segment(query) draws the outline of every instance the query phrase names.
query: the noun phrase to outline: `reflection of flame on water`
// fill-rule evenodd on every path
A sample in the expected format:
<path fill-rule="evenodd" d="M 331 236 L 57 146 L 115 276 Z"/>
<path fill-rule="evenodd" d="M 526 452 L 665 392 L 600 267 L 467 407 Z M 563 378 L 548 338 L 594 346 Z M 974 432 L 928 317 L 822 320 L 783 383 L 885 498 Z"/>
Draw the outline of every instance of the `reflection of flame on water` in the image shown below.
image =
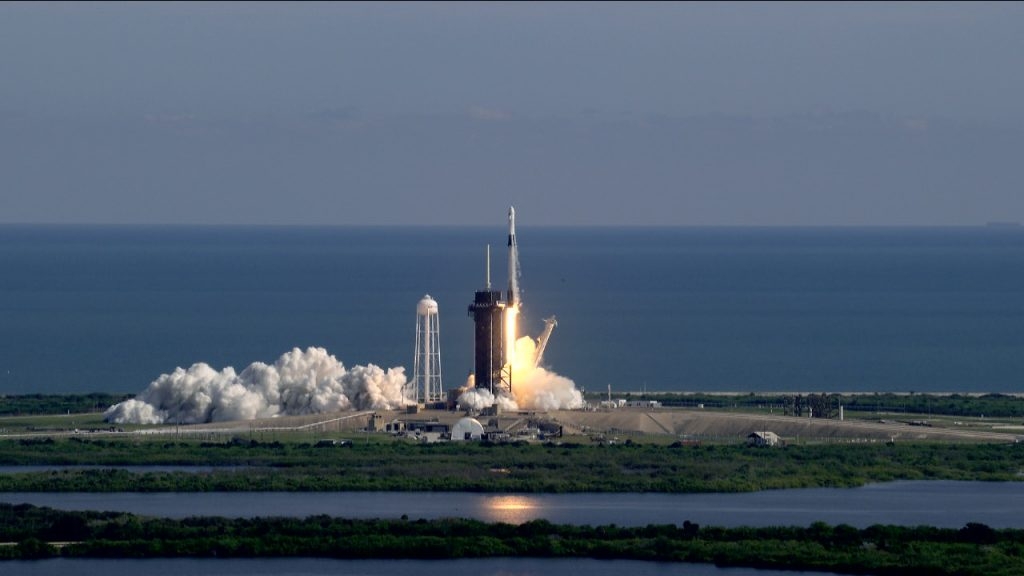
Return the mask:
<path fill-rule="evenodd" d="M 499 496 L 489 500 L 487 504 L 488 509 L 497 510 L 525 510 L 535 508 L 536 504 L 527 497 L 521 496 Z"/>
<path fill-rule="evenodd" d="M 541 504 L 536 498 L 520 495 L 500 495 L 486 498 L 483 503 L 486 520 L 494 522 L 501 522 L 513 524 L 519 524 L 542 517 Z"/>

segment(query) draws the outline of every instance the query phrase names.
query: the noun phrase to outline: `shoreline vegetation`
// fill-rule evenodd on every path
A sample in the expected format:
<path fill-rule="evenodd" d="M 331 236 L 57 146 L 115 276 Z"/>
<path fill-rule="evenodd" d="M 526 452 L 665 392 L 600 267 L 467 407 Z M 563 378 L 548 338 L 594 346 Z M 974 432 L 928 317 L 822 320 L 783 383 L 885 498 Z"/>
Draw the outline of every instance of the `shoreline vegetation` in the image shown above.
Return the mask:
<path fill-rule="evenodd" d="M 0 413 L 46 414 L 0 418 L 0 466 L 15 467 L 0 475 L 1 492 L 416 491 L 516 492 L 533 493 L 600 492 L 657 492 L 666 493 L 743 492 L 789 488 L 848 487 L 898 480 L 1024 481 L 1024 443 L 1014 442 L 971 443 L 925 440 L 884 442 L 792 443 L 782 447 L 745 446 L 741 435 L 722 442 L 691 440 L 666 434 L 631 437 L 619 442 L 574 436 L 537 441 L 421 443 L 362 431 L 267 431 L 251 428 L 226 434 L 206 434 L 201 426 L 179 435 L 173 426 L 156 435 L 143 426 L 101 434 L 88 433 L 111 428 L 92 409 L 121 396 L 95 394 L 75 396 L 32 395 L 0 397 Z M 1002 395 L 969 396 L 897 395 L 858 395 L 862 408 L 875 410 L 897 400 L 945 413 L 984 411 L 1011 415 L 1024 408 L 1024 398 Z M 708 404 L 715 401 L 742 411 L 783 402 L 782 409 L 805 410 L 816 419 L 838 405 L 836 396 L 777 397 L 752 395 L 659 394 L 660 402 Z M 195 470 L 145 470 L 146 466 L 199 467 Z M 17 466 L 51 466 L 43 471 L 18 471 Z"/>
<path fill-rule="evenodd" d="M 144 427 L 108 435 L 77 433 L 108 426 L 95 413 L 95 407 L 119 396 L 88 395 L 68 401 L 66 397 L 0 397 L 0 414 L 21 414 L 0 418 L 0 428 L 35 431 L 0 439 L 0 465 L 13 467 L 0 475 L 0 492 L 437 491 L 554 493 L 575 492 L 733 492 L 812 487 L 851 487 L 896 480 L 1024 481 L 1024 444 L 920 441 L 791 444 L 779 447 L 746 446 L 739 442 L 691 442 L 668 435 L 597 443 L 576 437 L 545 442 L 467 442 L 426 444 L 361 432 L 335 432 L 326 443 L 322 432 L 261 432 L 203 437 L 147 434 Z M 866 528 L 815 523 L 807 527 L 722 528 L 692 524 L 637 527 L 556 525 L 542 519 L 516 525 L 461 519 L 361 520 L 319 516 L 304 518 L 154 518 L 118 512 L 61 511 L 24 504 L 0 504 L 0 560 L 66 558 L 223 558 L 288 557 L 420 559 L 512 557 L 621 559 L 714 564 L 725 567 L 823 571 L 848 574 L 1003 575 L 1024 573 L 1024 529 L 995 529 L 974 522 L 958 529 L 874 525 Z M 668 395 L 641 396 L 680 406 L 703 404 L 711 410 L 758 410 L 767 405 L 822 415 L 838 404 L 836 396 Z M 877 411 L 896 398 L 959 418 L 983 409 L 993 417 L 1014 418 L 1024 399 L 1001 395 L 940 397 L 928 395 L 864 395 L 864 409 Z M 18 466 L 52 466 L 44 471 L 17 471 Z M 146 470 L 146 466 L 197 468 L 193 470 Z"/>
<path fill-rule="evenodd" d="M 801 414 L 812 413 L 819 417 L 834 417 L 840 404 L 848 414 L 883 413 L 925 416 L 952 416 L 1006 418 L 1024 418 L 1024 395 L 997 393 L 948 393 L 916 392 L 896 393 L 888 392 L 838 393 L 784 392 L 760 393 L 710 392 L 634 391 L 613 393 L 611 398 L 642 401 L 657 401 L 668 407 L 694 407 L 702 405 L 708 409 L 763 409 L 770 407 Z M 0 417 L 43 415 L 65 415 L 103 412 L 108 407 L 128 399 L 135 398 L 133 394 L 92 393 L 88 394 L 46 394 L 0 395 Z M 608 398 L 605 393 L 591 393 L 584 395 L 587 401 L 596 404 Z"/>
<path fill-rule="evenodd" d="M 755 410 L 770 407 L 792 415 L 812 415 L 823 418 L 836 418 L 840 407 L 850 416 L 882 413 L 912 415 L 916 417 L 937 416 L 1007 418 L 1024 418 L 1024 396 L 1017 394 L 979 393 L 920 393 L 916 392 L 898 393 L 815 393 L 809 392 L 777 393 L 750 393 L 714 392 L 710 393 L 656 392 L 625 392 L 614 396 L 629 400 L 658 401 L 667 407 L 691 407 L 702 405 L 708 409 L 736 409 Z M 604 399 L 595 396 L 594 400 Z"/>
<path fill-rule="evenodd" d="M 1024 481 L 1024 444 L 903 443 L 796 445 L 772 448 L 729 444 L 689 445 L 678 441 L 669 445 L 626 442 L 617 445 L 561 443 L 486 443 L 472 442 L 425 444 L 355 436 L 349 442 L 325 447 L 318 442 L 249 440 L 237 437 L 216 442 L 145 439 L 35 438 L 0 441 L 0 466 L 53 466 L 55 470 L 0 473 L 0 492 L 397 491 L 445 491 L 555 493 L 576 492 L 652 492 L 675 493 L 732 492 L 815 487 L 857 487 L 868 483 L 906 480 Z M 195 471 L 147 471 L 144 466 L 187 466 L 210 467 Z"/>
<path fill-rule="evenodd" d="M 556 525 L 541 519 L 517 525 L 460 519 L 424 520 L 355 520 L 330 517 L 233 519 L 206 517 L 178 519 L 152 518 L 117 512 L 61 511 L 29 505 L 0 504 L 0 561 L 54 558 L 178 558 L 320 557 L 342 559 L 440 559 L 508 557 L 624 559 L 666 562 L 711 563 L 724 567 L 822 571 L 846 574 L 1007 575 L 1024 573 L 1024 529 L 993 529 L 983 524 L 971 523 L 959 529 L 875 525 L 862 529 L 818 523 L 805 527 L 727 528 L 701 526 L 691 523 L 637 527 Z"/>

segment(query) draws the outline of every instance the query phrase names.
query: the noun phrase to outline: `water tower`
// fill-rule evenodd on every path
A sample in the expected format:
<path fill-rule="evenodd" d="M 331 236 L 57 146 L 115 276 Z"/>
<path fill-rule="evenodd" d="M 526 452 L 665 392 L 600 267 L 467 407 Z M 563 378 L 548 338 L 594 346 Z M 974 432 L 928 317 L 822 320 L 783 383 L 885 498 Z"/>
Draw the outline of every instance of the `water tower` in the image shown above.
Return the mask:
<path fill-rule="evenodd" d="M 411 402 L 430 403 L 443 401 L 441 366 L 440 357 L 438 303 L 427 294 L 417 304 L 416 329 L 413 377 L 406 396 Z"/>

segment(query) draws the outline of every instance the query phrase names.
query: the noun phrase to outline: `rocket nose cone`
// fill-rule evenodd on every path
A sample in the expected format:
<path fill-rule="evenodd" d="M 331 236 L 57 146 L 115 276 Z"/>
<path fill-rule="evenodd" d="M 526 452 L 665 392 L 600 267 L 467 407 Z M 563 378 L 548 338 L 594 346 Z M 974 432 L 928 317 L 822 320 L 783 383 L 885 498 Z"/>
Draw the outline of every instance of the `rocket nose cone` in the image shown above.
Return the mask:
<path fill-rule="evenodd" d="M 513 206 L 510 206 L 508 214 L 510 219 L 510 220 L 514 218 L 515 214 L 515 211 Z"/>

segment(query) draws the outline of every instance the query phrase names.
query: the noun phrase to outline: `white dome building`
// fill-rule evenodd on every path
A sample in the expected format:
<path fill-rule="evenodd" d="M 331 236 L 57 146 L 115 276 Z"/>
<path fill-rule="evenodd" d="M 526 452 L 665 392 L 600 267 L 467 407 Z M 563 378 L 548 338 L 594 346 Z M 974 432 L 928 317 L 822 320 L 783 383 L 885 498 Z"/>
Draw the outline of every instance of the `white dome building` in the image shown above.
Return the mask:
<path fill-rule="evenodd" d="M 464 417 L 457 422 L 452 429 L 451 436 L 451 441 L 477 440 L 481 440 L 484 435 L 484 430 L 482 424 L 474 418 Z"/>

